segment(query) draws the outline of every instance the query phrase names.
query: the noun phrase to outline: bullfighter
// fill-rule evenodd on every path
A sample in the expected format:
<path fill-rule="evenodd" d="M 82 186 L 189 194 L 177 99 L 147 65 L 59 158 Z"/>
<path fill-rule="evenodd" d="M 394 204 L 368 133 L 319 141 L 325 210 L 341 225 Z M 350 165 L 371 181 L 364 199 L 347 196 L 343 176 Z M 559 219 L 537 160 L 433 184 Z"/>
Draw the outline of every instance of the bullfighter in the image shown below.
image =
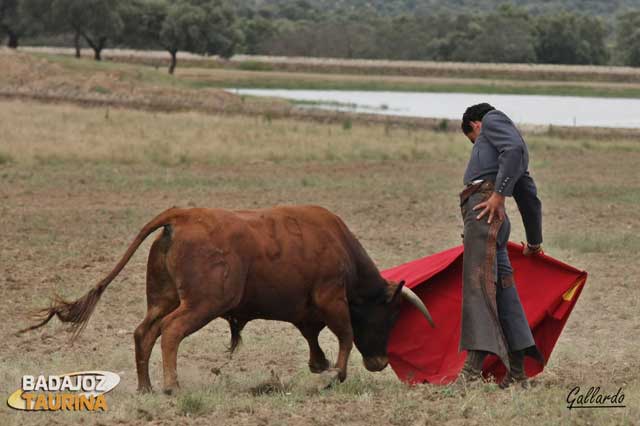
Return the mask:
<path fill-rule="evenodd" d="M 500 384 L 501 389 L 516 383 L 528 388 L 527 377 L 524 370 L 524 356 L 531 356 L 544 364 L 544 360 L 535 343 L 514 283 L 513 272 L 507 252 L 507 246 L 511 225 L 505 211 L 505 198 L 513 196 L 517 204 L 525 227 L 527 243 L 523 249 L 525 255 L 534 255 L 542 251 L 542 213 L 535 183 L 528 170 L 529 155 L 526 143 L 509 116 L 486 103 L 469 106 L 463 115 L 461 127 L 463 132 L 473 144 L 470 159 L 464 175 L 464 189 L 460 194 L 460 205 L 464 223 L 463 298 L 460 350 L 467 350 L 467 357 L 458 381 L 472 381 L 481 378 L 482 363 L 489 353 L 497 355 L 505 365 L 508 372 Z"/>

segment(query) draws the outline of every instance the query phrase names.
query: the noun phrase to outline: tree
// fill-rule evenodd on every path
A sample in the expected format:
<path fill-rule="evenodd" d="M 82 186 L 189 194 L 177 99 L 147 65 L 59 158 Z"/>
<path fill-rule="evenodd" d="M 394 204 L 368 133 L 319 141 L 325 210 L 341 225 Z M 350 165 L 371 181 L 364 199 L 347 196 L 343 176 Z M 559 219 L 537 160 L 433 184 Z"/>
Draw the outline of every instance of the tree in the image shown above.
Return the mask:
<path fill-rule="evenodd" d="M 18 47 L 19 39 L 27 27 L 24 20 L 19 12 L 19 4 L 18 0 L 0 0 L 0 30 L 7 34 L 8 40 L 7 46 L 14 49 Z"/>
<path fill-rule="evenodd" d="M 267 19 L 261 16 L 255 16 L 249 19 L 243 19 L 240 24 L 240 27 L 243 34 L 243 45 L 241 49 L 242 52 L 248 54 L 256 54 L 260 53 L 263 43 L 276 35 L 277 29 L 273 20 Z"/>
<path fill-rule="evenodd" d="M 121 14 L 125 0 L 52 0 L 51 5 L 53 21 L 60 31 L 71 30 L 75 36 L 76 56 L 79 56 L 79 40 L 81 36 L 93 50 L 95 60 L 101 60 L 101 53 L 109 39 L 116 39 L 121 33 L 124 26 Z"/>
<path fill-rule="evenodd" d="M 623 63 L 630 66 L 640 66 L 640 9 L 622 14 L 617 19 L 616 45 L 616 49 Z"/>
<path fill-rule="evenodd" d="M 427 46 L 428 42 L 425 38 L 426 33 L 424 28 L 419 25 L 415 18 L 407 16 L 399 16 L 392 18 L 380 18 L 376 19 L 377 23 L 374 25 L 376 29 L 374 47 L 376 52 L 370 57 L 380 58 L 406 60 L 424 59 L 423 49 Z"/>
<path fill-rule="evenodd" d="M 122 17 L 124 25 L 123 33 L 120 40 L 129 47 L 137 49 L 162 49 L 163 47 L 160 41 L 159 35 L 168 12 L 169 4 L 167 0 L 134 0 L 129 3 L 127 7 L 123 9 Z"/>
<path fill-rule="evenodd" d="M 463 14 L 459 15 L 450 15 L 446 13 L 440 13 L 434 16 L 426 18 L 423 25 L 429 28 L 429 35 L 425 47 L 427 54 L 427 58 L 439 61 L 449 61 L 454 60 L 465 61 L 464 51 L 465 52 L 473 48 L 471 44 L 476 37 L 482 32 L 481 23 L 481 19 L 476 16 Z"/>
<path fill-rule="evenodd" d="M 50 29 L 48 25 L 50 21 L 50 9 L 48 0 L 0 0 L 0 30 L 6 33 L 8 37 L 8 47 L 13 48 L 17 48 L 21 37 L 37 33 L 42 33 Z"/>
<path fill-rule="evenodd" d="M 604 23 L 599 19 L 564 12 L 559 14 L 542 16 L 537 19 L 536 53 L 539 62 L 545 63 L 568 64 L 605 64 L 609 57 L 605 42 L 606 30 Z"/>
<path fill-rule="evenodd" d="M 472 62 L 490 62 L 527 63 L 536 61 L 534 30 L 533 22 L 530 17 L 525 11 L 506 5 L 499 8 L 498 11 L 472 20 L 464 32 L 459 33 L 460 38 L 451 55 L 452 60 Z"/>
<path fill-rule="evenodd" d="M 291 21 L 287 19 L 274 19 L 274 32 L 259 43 L 260 48 L 257 53 L 265 53 L 270 55 L 295 56 L 302 56 L 306 54 L 308 56 L 314 47 L 315 39 L 315 35 L 311 27 L 312 22 L 302 21 Z"/>
<path fill-rule="evenodd" d="M 138 46 L 144 45 L 148 48 L 159 46 L 170 53 L 171 61 L 168 72 L 173 75 L 177 62 L 177 52 L 186 51 L 202 54 L 216 54 L 226 58 L 231 57 L 236 47 L 242 40 L 242 35 L 236 26 L 235 12 L 224 0 L 181 0 L 170 2 L 163 0 L 139 0 L 137 4 L 131 9 L 139 19 L 126 18 L 127 23 L 125 31 L 128 39 Z"/>
<path fill-rule="evenodd" d="M 58 23 L 54 21 L 51 6 L 51 0 L 19 0 L 18 12 L 22 21 L 28 30 L 28 35 L 49 35 L 58 34 L 65 31 Z M 77 56 L 79 56 L 79 50 L 77 50 Z"/>
<path fill-rule="evenodd" d="M 588 64 L 601 65 L 608 63 L 611 57 L 609 49 L 607 45 L 607 39 L 610 31 L 608 27 L 602 19 L 598 17 L 582 16 L 580 19 L 579 32 L 589 58 Z"/>
<path fill-rule="evenodd" d="M 317 19 L 320 10 L 314 5 L 314 2 L 306 0 L 284 0 L 277 3 L 278 16 L 285 19 L 296 21 L 306 20 L 309 21 Z"/>
<path fill-rule="evenodd" d="M 374 29 L 367 18 L 361 14 L 359 19 L 353 15 L 349 15 L 335 18 L 332 22 L 333 25 L 329 28 L 341 42 L 342 50 L 342 57 L 351 58 L 357 58 L 366 57 L 370 48 L 370 41 L 373 37 L 374 33 Z"/>
<path fill-rule="evenodd" d="M 226 0 L 201 0 L 202 7 L 205 11 L 206 20 L 202 32 L 207 41 L 205 53 L 211 55 L 218 55 L 224 58 L 230 58 L 235 52 L 236 47 L 243 41 L 243 35 L 237 26 L 234 10 Z"/>

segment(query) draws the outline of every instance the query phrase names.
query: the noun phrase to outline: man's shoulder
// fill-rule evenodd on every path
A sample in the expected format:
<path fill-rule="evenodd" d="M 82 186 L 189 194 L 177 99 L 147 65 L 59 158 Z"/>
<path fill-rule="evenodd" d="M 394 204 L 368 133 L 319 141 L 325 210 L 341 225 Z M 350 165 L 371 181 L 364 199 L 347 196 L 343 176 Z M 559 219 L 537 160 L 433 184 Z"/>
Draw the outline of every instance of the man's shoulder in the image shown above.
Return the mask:
<path fill-rule="evenodd" d="M 497 135 L 498 134 L 508 134 L 515 137 L 517 135 L 524 141 L 520 132 L 515 124 L 504 112 L 497 110 L 493 110 L 484 115 L 482 123 L 483 129 L 489 134 Z"/>
<path fill-rule="evenodd" d="M 504 123 L 513 124 L 512 120 L 503 112 L 499 110 L 492 110 L 484 115 L 482 122 L 483 122 L 483 126 L 487 124 L 500 123 L 500 122 Z"/>

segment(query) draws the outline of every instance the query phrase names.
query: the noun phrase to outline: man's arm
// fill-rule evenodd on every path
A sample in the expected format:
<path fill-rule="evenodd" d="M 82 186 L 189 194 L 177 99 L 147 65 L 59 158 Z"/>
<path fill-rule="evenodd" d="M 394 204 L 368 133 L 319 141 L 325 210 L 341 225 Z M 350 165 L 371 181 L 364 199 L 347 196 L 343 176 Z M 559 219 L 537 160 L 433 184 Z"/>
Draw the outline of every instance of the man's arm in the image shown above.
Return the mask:
<path fill-rule="evenodd" d="M 537 189 L 534 181 L 527 171 L 516 183 L 513 192 L 513 196 L 518 206 L 524 225 L 528 244 L 535 246 L 541 244 L 543 240 L 542 235 L 542 215 L 541 202 L 537 195 Z"/>
<path fill-rule="evenodd" d="M 513 190 L 516 183 L 522 174 L 526 171 L 527 167 L 526 161 L 524 155 L 525 147 L 523 139 L 515 126 L 507 116 L 497 111 L 488 113 L 483 121 L 482 131 L 490 143 L 495 147 L 499 154 L 498 160 L 499 167 L 495 183 L 495 192 L 506 197 L 513 195 Z"/>
<path fill-rule="evenodd" d="M 488 200 L 475 206 L 474 210 L 482 210 L 476 219 L 480 219 L 488 213 L 488 223 L 491 223 L 495 214 L 501 221 L 504 216 L 504 203 L 505 197 L 513 195 L 513 190 L 517 181 L 528 168 L 527 159 L 524 154 L 525 150 L 524 142 L 519 132 L 509 118 L 500 111 L 491 111 L 484 118 L 482 124 L 482 132 L 498 152 L 498 171 L 495 184 L 494 192 Z"/>

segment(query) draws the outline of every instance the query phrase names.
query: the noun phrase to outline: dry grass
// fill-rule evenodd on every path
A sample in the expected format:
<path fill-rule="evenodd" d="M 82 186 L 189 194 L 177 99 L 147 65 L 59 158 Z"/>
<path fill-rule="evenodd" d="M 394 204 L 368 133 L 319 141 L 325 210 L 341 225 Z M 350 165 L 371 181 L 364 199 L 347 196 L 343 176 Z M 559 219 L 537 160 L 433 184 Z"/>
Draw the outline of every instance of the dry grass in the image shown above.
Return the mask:
<path fill-rule="evenodd" d="M 121 81 L 123 73 L 127 75 L 127 80 L 142 83 L 154 83 L 176 88 L 226 88 L 231 87 L 258 88 L 338 90 L 363 90 L 523 94 L 616 97 L 640 97 L 640 74 L 632 68 L 582 67 L 526 67 L 516 64 L 467 64 L 421 62 L 353 61 L 320 60 L 311 58 L 281 58 L 259 57 L 255 60 L 242 57 L 227 61 L 188 55 L 186 61 L 181 61 L 176 73 L 178 78 L 167 75 L 164 65 L 158 63 L 158 56 L 150 52 L 132 51 L 124 55 L 112 54 L 111 58 L 114 62 L 98 62 L 86 57 L 82 60 L 59 54 L 57 49 L 43 49 L 44 53 L 37 51 L 31 55 L 46 59 L 65 68 L 90 72 L 110 71 L 117 74 Z M 110 94 L 111 90 L 107 81 L 107 87 L 97 85 L 89 87 L 91 93 Z"/>
<path fill-rule="evenodd" d="M 51 107 L 43 105 L 29 105 L 30 113 L 25 115 L 24 103 L 5 103 L 5 113 L 14 118 L 1 124 L 7 142 L 0 149 L 4 158 L 27 164 L 83 163 L 90 162 L 130 165 L 151 163 L 161 165 L 197 164 L 208 165 L 272 162 L 285 162 L 294 163 L 327 160 L 342 162 L 354 160 L 407 160 L 443 155 L 450 151 L 460 156 L 464 153 L 457 143 L 453 145 L 454 135 L 449 133 L 426 136 L 420 133 L 403 130 L 390 131 L 389 144 L 384 140 L 372 140 L 367 126 L 351 129 L 347 126 L 319 126 L 313 123 L 288 120 L 270 121 L 264 118 L 210 116 L 196 113 L 185 113 L 172 116 L 172 120 L 167 120 L 167 115 L 124 110 L 92 109 L 81 110 L 72 106 L 57 106 L 55 120 L 50 115 Z M 130 143 L 133 134 L 139 143 Z M 393 138 L 393 133 L 407 136 Z"/>
<path fill-rule="evenodd" d="M 229 60 L 223 60 L 215 56 L 209 57 L 180 52 L 179 59 L 181 66 L 240 69 L 268 71 L 312 72 L 377 75 L 390 75 L 434 77 L 532 80 L 561 81 L 581 81 L 640 82 L 640 72 L 637 68 L 616 66 L 572 65 L 493 63 L 468 63 L 421 61 L 401 61 L 299 57 L 288 57 L 237 55 Z M 162 51 L 146 51 L 122 49 L 104 49 L 103 58 L 132 63 L 144 63 L 156 66 L 166 66 L 169 61 L 169 53 Z M 76 52 L 72 49 L 41 47 L 24 47 L 24 51 L 71 56 Z"/>
<path fill-rule="evenodd" d="M 373 122 L 424 128 L 435 128 L 442 124 L 443 120 L 402 117 L 387 118 L 376 115 L 359 115 L 319 110 L 299 109 L 288 101 L 271 98 L 237 96 L 219 89 L 228 85 L 215 83 L 203 78 L 185 78 L 170 76 L 163 71 L 151 67 L 111 62 L 99 62 L 46 54 L 29 54 L 0 48 L 0 99 L 35 100 L 54 104 L 67 103 L 91 107 L 103 107 L 108 117 L 108 108 L 128 108 L 140 110 L 169 112 L 192 111 L 219 114 L 238 114 L 263 117 L 267 120 L 280 117 L 289 117 L 307 121 L 328 122 L 343 122 L 347 120 L 362 122 Z M 234 71 L 225 71 L 227 80 Z"/>
<path fill-rule="evenodd" d="M 496 81 L 475 79 L 452 79 L 375 76 L 334 75 L 305 73 L 275 72 L 247 72 L 235 70 L 185 69 L 172 76 L 152 67 L 104 61 L 98 62 L 48 54 L 28 54 L 0 48 L 0 99 L 34 100 L 56 104 L 62 103 L 103 108 L 106 118 L 112 108 L 123 108 L 161 112 L 197 111 L 212 114 L 259 116 L 268 122 L 275 118 L 290 118 L 306 122 L 339 123 L 346 129 L 354 123 L 364 124 L 381 123 L 389 130 L 395 127 L 457 132 L 460 123 L 456 120 L 359 114 L 296 107 L 295 102 L 272 98 L 238 96 L 222 91 L 219 87 L 265 87 L 365 89 L 459 91 L 462 84 L 468 90 L 478 92 L 526 93 L 530 89 L 537 93 L 558 94 L 593 94 L 594 90 L 603 96 L 640 96 L 640 86 L 621 83 L 572 83 Z M 640 136 L 638 129 L 610 129 L 581 127 L 531 126 L 524 127 L 525 132 L 564 138 L 581 138 L 605 140 L 613 138 L 639 140 Z M 0 158 L 0 163 L 11 161 L 11 158 Z"/>
<path fill-rule="evenodd" d="M 262 110 L 265 101 L 254 99 L 244 100 L 218 89 L 207 88 L 184 80 L 174 78 L 154 68 L 84 60 L 46 55 L 34 55 L 0 48 L 0 96 L 21 99 L 35 99 L 53 102 L 71 102 L 94 106 L 102 105 L 150 110 L 170 111 L 196 110 L 216 113 Z M 288 108 L 288 103 L 270 100 L 267 106 L 274 111 Z"/>
<path fill-rule="evenodd" d="M 620 140 L 601 141 L 569 140 L 539 136 L 529 138 L 533 169 L 544 205 L 546 246 L 548 253 L 591 272 L 589 282 L 545 372 L 531 391 L 500 391 L 493 385 L 475 385 L 465 390 L 427 385 L 407 388 L 388 369 L 378 374 L 366 372 L 356 351 L 351 358 L 348 381 L 332 389 L 319 391 L 318 377 L 306 371 L 307 349 L 305 340 L 289 325 L 256 320 L 246 328 L 244 345 L 229 364 L 225 351 L 229 336 L 225 321 L 215 321 L 184 341 L 178 356 L 182 389 L 178 396 L 136 395 L 132 332 L 145 313 L 144 282 L 147 241 L 103 298 L 85 332 L 72 348 L 58 324 L 19 338 L 12 333 L 26 324 L 25 311 L 42 306 L 54 289 L 66 296 L 78 296 L 110 269 L 138 228 L 157 212 L 172 205 L 247 208 L 286 203 L 319 203 L 343 216 L 380 267 L 387 267 L 459 244 L 460 224 L 456 196 L 470 147 L 459 135 L 354 123 L 350 126 L 190 113 L 171 114 L 95 108 L 2 101 L 0 107 L 0 155 L 0 193 L 0 320 L 5 326 L 0 337 L 0 381 L 3 399 L 16 388 L 22 375 L 103 368 L 120 373 L 123 381 L 108 398 L 110 409 L 105 414 L 22 413 L 0 408 L 0 425 L 73 423 L 104 424 L 304 424 L 431 425 L 439 424 L 550 425 L 632 425 L 640 422 L 640 358 L 637 352 L 640 265 L 637 261 L 640 191 L 635 181 L 640 154 L 637 142 Z M 611 392 L 624 387 L 626 410 L 567 410 L 565 399 L 570 389 L 575 386 L 599 386 Z M 151 359 L 152 382 L 158 390 L 161 374 L 158 346 Z M 326 330 L 320 340 L 329 357 L 335 360 L 337 342 Z M 524 238 L 514 205 L 510 203 L 514 241 Z M 272 379 L 273 370 L 282 385 L 257 396 L 254 391 Z"/>
<path fill-rule="evenodd" d="M 260 77 L 267 80 L 262 84 L 278 83 L 280 88 L 292 77 L 301 82 L 300 85 L 312 85 L 316 82 L 323 81 L 329 84 L 343 82 L 348 87 L 364 80 L 372 84 L 379 83 L 380 86 L 395 87 L 401 87 L 404 83 L 407 87 L 432 86 L 460 86 L 460 91 L 469 91 L 464 88 L 482 85 L 496 86 L 505 91 L 504 86 L 517 88 L 538 87 L 558 88 L 572 87 L 581 88 L 585 86 L 585 82 L 578 81 L 521 80 L 494 79 L 474 77 L 458 78 L 444 76 L 436 77 L 377 75 L 370 75 L 363 79 L 363 75 L 351 74 L 329 74 L 310 71 L 293 73 L 292 72 L 272 70 L 212 69 L 192 67 L 176 69 L 177 75 L 206 82 L 227 84 L 231 81 L 237 81 L 239 85 L 253 84 Z M 608 82 L 586 82 L 590 87 L 617 90 L 637 90 L 640 84 L 617 81 Z"/>

